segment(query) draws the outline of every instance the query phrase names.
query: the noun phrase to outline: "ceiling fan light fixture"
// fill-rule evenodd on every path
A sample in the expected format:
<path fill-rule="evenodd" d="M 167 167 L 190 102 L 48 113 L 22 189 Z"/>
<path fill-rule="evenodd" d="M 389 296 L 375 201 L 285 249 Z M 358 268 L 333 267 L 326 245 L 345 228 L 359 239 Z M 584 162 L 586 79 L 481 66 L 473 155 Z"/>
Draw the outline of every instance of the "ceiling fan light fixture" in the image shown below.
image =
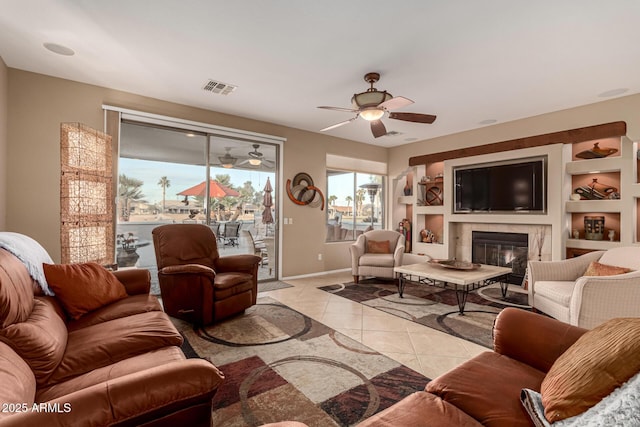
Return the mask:
<path fill-rule="evenodd" d="M 262 160 L 257 158 L 250 158 L 249 161 L 250 164 L 254 166 L 259 166 L 262 162 Z"/>
<path fill-rule="evenodd" d="M 378 120 L 383 117 L 385 111 L 381 108 L 371 107 L 363 110 L 359 113 L 360 117 L 368 121 L 373 121 Z"/>
<path fill-rule="evenodd" d="M 385 91 L 379 91 L 374 89 L 356 94 L 354 94 L 351 100 L 352 104 L 356 109 L 370 107 L 376 107 L 380 104 L 392 98 L 392 95 Z"/>
<path fill-rule="evenodd" d="M 235 164 L 237 160 L 238 159 L 232 156 L 231 156 L 228 151 L 224 156 L 218 157 L 218 161 L 219 160 L 222 167 L 227 169 L 232 168 Z"/>

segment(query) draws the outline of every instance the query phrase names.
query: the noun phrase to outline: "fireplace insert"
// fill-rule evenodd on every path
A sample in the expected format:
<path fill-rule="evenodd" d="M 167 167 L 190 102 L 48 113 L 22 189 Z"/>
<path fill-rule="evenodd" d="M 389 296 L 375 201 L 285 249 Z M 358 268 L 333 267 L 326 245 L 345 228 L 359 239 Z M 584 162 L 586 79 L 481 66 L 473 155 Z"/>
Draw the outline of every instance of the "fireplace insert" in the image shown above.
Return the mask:
<path fill-rule="evenodd" d="M 472 231 L 472 262 L 477 263 L 513 268 L 507 279 L 510 284 L 522 285 L 526 270 L 528 257 L 528 235 L 524 233 L 492 232 Z"/>

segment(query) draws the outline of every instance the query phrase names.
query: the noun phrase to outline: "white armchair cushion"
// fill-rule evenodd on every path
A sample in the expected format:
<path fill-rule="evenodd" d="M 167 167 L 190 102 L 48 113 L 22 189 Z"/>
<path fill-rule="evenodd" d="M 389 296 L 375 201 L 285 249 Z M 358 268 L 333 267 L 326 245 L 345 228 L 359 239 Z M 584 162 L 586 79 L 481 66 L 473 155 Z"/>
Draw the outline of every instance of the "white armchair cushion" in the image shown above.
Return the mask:
<path fill-rule="evenodd" d="M 536 292 L 541 294 L 545 297 L 563 306 L 568 308 L 571 300 L 575 285 L 575 281 L 539 281 L 535 283 L 536 288 Z"/>
<path fill-rule="evenodd" d="M 360 257 L 359 262 L 359 266 L 387 267 L 394 267 L 394 259 L 392 254 L 365 253 Z"/>

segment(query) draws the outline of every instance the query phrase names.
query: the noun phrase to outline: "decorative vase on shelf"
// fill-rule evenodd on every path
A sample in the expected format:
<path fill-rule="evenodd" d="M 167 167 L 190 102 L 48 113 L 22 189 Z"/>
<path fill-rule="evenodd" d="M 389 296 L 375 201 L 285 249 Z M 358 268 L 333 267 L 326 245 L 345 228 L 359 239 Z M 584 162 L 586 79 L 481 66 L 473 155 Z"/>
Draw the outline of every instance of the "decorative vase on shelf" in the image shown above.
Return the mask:
<path fill-rule="evenodd" d="M 405 196 L 411 196 L 412 194 L 412 189 L 410 185 L 408 179 L 404 187 L 403 191 Z"/>
<path fill-rule="evenodd" d="M 604 228 L 605 220 L 604 216 L 584 216 L 585 234 L 585 239 L 590 240 L 603 240 L 604 234 Z"/>
<path fill-rule="evenodd" d="M 612 230 L 609 230 L 608 234 L 609 240 L 613 242 L 615 238 L 615 230 L 611 229 Z"/>

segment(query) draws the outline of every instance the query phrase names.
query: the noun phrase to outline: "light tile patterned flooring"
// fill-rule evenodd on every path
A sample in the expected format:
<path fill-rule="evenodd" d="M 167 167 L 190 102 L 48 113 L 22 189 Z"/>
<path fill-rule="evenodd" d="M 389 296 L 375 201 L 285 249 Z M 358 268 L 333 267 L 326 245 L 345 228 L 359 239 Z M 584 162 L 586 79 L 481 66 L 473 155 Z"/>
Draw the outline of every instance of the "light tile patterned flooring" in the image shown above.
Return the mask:
<path fill-rule="evenodd" d="M 316 288 L 327 285 L 352 282 L 351 272 L 340 272 L 306 278 L 285 280 L 294 287 L 261 293 L 259 296 L 269 296 L 308 316 L 417 371 L 430 378 L 434 378 L 482 352 L 488 349 L 465 340 L 460 339 L 413 322 L 383 312 L 323 291 Z"/>

